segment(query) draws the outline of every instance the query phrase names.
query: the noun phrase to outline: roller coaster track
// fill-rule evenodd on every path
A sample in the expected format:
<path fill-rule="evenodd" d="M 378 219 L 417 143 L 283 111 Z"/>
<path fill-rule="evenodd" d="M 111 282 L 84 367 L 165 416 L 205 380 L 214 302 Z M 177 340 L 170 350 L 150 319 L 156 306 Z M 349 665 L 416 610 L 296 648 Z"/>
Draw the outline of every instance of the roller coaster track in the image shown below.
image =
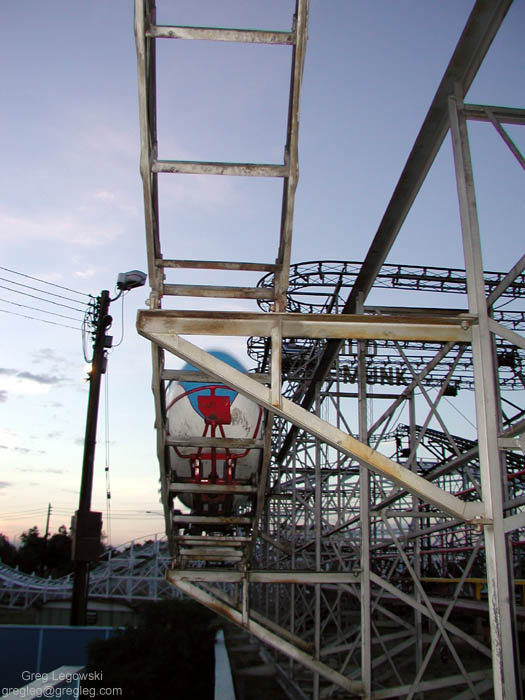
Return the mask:
<path fill-rule="evenodd" d="M 94 599 L 136 601 L 157 599 L 174 596 L 174 589 L 165 581 L 165 572 L 169 565 L 170 559 L 166 538 L 156 536 L 143 544 L 132 541 L 115 550 L 108 550 L 90 572 L 89 589 L 89 598 Z M 10 608 L 28 608 L 36 604 L 56 600 L 70 600 L 72 592 L 72 579 L 71 575 L 53 579 L 27 574 L 0 562 L 0 605 Z"/>
<path fill-rule="evenodd" d="M 362 267 L 361 262 L 329 261 L 300 262 L 291 267 L 286 309 L 292 313 L 336 313 L 344 306 L 346 293 L 351 289 Z M 398 350 L 398 346 L 404 350 L 414 370 L 419 373 L 440 348 L 440 344 L 421 341 L 404 341 L 372 340 L 367 345 L 367 384 L 379 386 L 406 386 L 410 378 L 406 360 Z M 384 264 L 372 285 L 372 289 L 406 290 L 429 293 L 465 295 L 467 291 L 467 278 L 465 269 L 407 265 Z M 282 369 L 285 394 L 297 401 L 303 397 L 315 373 L 326 346 L 326 340 L 285 339 L 282 354 Z M 500 337 L 496 339 L 500 386 L 506 390 L 522 390 L 525 385 L 525 350 Z M 337 366 L 332 365 L 329 378 L 342 384 L 357 384 L 358 366 L 358 341 L 347 341 L 339 349 Z M 467 345 L 451 379 L 452 391 L 475 388 L 471 348 Z M 517 332 L 525 331 L 525 311 L 509 307 L 492 311 L 492 318 L 503 326 Z M 248 354 L 257 363 L 258 372 L 266 372 L 270 355 L 269 341 L 265 338 L 253 337 L 248 340 Z M 441 386 L 454 360 L 449 353 L 425 378 L 426 386 Z M 500 296 L 518 302 L 525 298 L 525 274 L 519 274 Z M 506 276 L 504 272 L 484 272 L 485 291 L 488 297 Z M 369 306 L 363 310 L 368 314 L 374 315 L 391 312 L 393 307 Z M 259 287 L 272 286 L 271 272 L 260 280 Z M 421 313 L 422 308 L 403 308 L 404 313 Z M 268 304 L 264 301 L 258 301 L 259 306 L 267 312 Z"/>

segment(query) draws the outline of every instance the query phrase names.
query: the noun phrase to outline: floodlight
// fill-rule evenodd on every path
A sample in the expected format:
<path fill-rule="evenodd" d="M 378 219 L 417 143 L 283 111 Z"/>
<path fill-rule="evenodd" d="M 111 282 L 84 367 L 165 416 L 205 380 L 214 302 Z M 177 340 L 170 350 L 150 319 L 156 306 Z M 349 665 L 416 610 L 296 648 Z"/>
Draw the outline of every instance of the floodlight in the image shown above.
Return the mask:
<path fill-rule="evenodd" d="M 144 286 L 147 276 L 144 272 L 137 270 L 132 270 L 127 272 L 118 274 L 117 288 L 122 291 L 128 291 L 134 288 Z"/>

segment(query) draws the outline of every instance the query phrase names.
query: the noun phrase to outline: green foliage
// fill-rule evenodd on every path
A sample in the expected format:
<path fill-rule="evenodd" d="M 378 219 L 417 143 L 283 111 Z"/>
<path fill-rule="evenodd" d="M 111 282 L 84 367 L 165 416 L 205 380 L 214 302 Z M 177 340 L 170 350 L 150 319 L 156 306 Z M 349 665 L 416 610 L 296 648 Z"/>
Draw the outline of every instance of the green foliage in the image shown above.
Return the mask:
<path fill-rule="evenodd" d="M 106 640 L 93 642 L 89 647 L 87 671 L 102 671 L 102 680 L 93 681 L 89 687 L 97 688 L 110 687 L 120 687 L 124 698 L 131 700 L 157 700 L 162 697 L 175 697 L 179 700 L 212 700 L 214 693 L 214 642 L 217 625 L 215 616 L 199 605 L 190 601 L 169 601 L 144 604 L 140 611 L 139 625 L 135 628 L 129 628 Z"/>
<path fill-rule="evenodd" d="M 15 547 L 10 543 L 7 537 L 0 533 L 0 561 L 12 567 L 16 566 L 17 551 Z"/>
<path fill-rule="evenodd" d="M 58 532 L 51 536 L 47 542 L 47 550 L 46 554 L 47 558 L 46 565 L 49 572 L 53 577 L 57 577 L 65 575 L 72 570 L 71 554 L 72 550 L 72 540 L 66 530 L 65 526 L 61 526 Z"/>
<path fill-rule="evenodd" d="M 62 525 L 56 533 L 47 539 L 40 535 L 38 527 L 34 526 L 20 536 L 20 546 L 17 550 L 4 535 L 0 534 L 0 558 L 2 562 L 13 567 L 18 566 L 20 570 L 26 573 L 35 573 L 41 576 L 50 576 L 54 578 L 62 576 L 72 571 L 71 552 L 72 541 L 66 527 Z"/>
<path fill-rule="evenodd" d="M 46 540 L 39 533 L 38 527 L 34 526 L 20 536 L 21 545 L 18 551 L 18 564 L 21 571 L 28 573 L 34 572 L 42 576 L 45 575 L 46 563 Z"/>

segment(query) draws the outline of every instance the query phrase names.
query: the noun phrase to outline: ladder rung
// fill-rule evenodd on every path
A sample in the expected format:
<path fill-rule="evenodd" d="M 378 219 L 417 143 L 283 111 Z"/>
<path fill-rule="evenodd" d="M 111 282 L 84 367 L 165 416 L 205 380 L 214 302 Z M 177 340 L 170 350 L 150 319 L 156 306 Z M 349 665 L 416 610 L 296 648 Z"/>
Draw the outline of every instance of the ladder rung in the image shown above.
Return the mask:
<path fill-rule="evenodd" d="M 264 446 L 264 441 L 247 438 L 218 438 L 197 437 L 193 438 L 171 438 L 166 440 L 166 446 L 187 447 L 198 447 L 209 448 L 213 447 L 225 449 L 262 449 Z"/>
<path fill-rule="evenodd" d="M 233 537 L 229 536 L 221 537 L 217 537 L 198 535 L 177 535 L 173 539 L 182 545 L 187 545 L 189 546 L 202 544 L 229 547 L 241 547 L 250 542 L 251 542 L 251 537 L 247 537 L 237 536 Z"/>
<path fill-rule="evenodd" d="M 147 37 L 219 41 L 251 43 L 280 44 L 291 45 L 295 43 L 295 34 L 292 32 L 259 30 L 205 27 L 156 25 L 150 27 L 145 33 Z"/>
<path fill-rule="evenodd" d="M 152 171 L 156 173 L 167 173 L 213 175 L 243 176 L 264 177 L 288 177 L 290 168 L 286 165 L 276 164 L 262 164 L 240 163 L 195 161 L 154 160 L 151 167 Z"/>
<path fill-rule="evenodd" d="M 173 493 L 194 493 L 227 494 L 253 494 L 257 492 L 257 487 L 245 485 L 225 484 L 193 483 L 174 482 L 170 484 L 169 490 Z"/>
<path fill-rule="evenodd" d="M 237 562 L 242 561 L 243 557 L 240 555 L 233 555 L 221 556 L 217 554 L 211 555 L 189 554 L 185 554 L 183 558 L 191 560 L 212 561 Z"/>
<path fill-rule="evenodd" d="M 266 263 L 238 262 L 220 261 L 188 260 L 171 260 L 170 259 L 155 259 L 155 265 L 160 268 L 208 269 L 266 272 L 274 272 L 280 268 L 278 264 Z"/>
<path fill-rule="evenodd" d="M 274 293 L 272 288 L 243 287 L 217 286 L 187 285 L 164 284 L 163 291 L 164 295 L 177 296 L 208 297 L 266 299 L 274 299 Z"/>
<path fill-rule="evenodd" d="M 202 546 L 203 547 L 187 548 L 181 548 L 179 551 L 179 555 L 184 556 L 201 555 L 223 557 L 232 557 L 238 559 L 242 558 L 243 554 L 238 549 L 210 546 L 206 547 Z"/>
<path fill-rule="evenodd" d="M 228 517 L 224 516 L 209 516 L 199 515 L 183 514 L 181 515 L 173 515 L 172 517 L 173 523 L 180 523 L 208 525 L 251 525 L 252 521 L 251 517 L 239 516 L 232 516 Z"/>

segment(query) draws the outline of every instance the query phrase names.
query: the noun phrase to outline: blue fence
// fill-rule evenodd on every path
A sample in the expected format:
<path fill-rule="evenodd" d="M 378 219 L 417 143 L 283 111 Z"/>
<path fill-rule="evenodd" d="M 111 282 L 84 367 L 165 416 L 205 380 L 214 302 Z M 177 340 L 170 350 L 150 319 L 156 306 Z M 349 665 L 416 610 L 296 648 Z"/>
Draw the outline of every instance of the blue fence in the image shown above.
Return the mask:
<path fill-rule="evenodd" d="M 115 628 L 105 627 L 76 627 L 0 625 L 0 686 L 15 688 L 28 684 L 28 675 L 34 673 L 48 673 L 60 666 L 84 666 L 87 661 L 87 645 L 97 639 L 106 639 L 115 632 Z"/>

